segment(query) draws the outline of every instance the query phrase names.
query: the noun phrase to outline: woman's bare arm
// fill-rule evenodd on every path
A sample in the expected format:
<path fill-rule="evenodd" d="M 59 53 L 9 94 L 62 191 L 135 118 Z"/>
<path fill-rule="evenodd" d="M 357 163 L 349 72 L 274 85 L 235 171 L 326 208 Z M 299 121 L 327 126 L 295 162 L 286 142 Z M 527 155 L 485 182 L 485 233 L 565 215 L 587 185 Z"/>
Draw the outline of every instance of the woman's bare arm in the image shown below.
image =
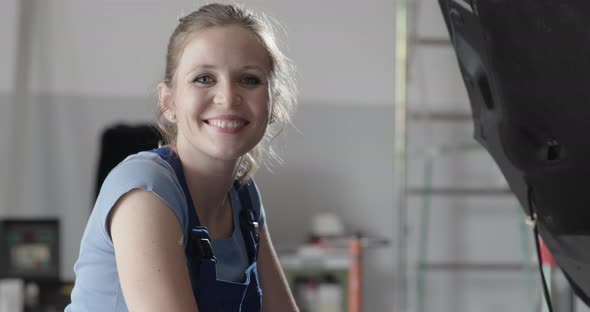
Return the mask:
<path fill-rule="evenodd" d="M 288 312 L 297 312 L 299 311 L 287 283 L 286 279 L 282 270 L 270 238 L 266 225 L 265 225 L 260 234 L 260 240 L 258 260 L 258 267 L 260 283 L 263 292 L 262 307 L 263 312 L 281 311 Z"/>
<path fill-rule="evenodd" d="M 144 190 L 134 189 L 121 198 L 111 212 L 110 221 L 110 229 L 115 251 L 117 268 L 125 301 L 130 311 L 198 311 L 191 286 L 186 264 L 181 225 L 171 209 L 154 194 Z"/>

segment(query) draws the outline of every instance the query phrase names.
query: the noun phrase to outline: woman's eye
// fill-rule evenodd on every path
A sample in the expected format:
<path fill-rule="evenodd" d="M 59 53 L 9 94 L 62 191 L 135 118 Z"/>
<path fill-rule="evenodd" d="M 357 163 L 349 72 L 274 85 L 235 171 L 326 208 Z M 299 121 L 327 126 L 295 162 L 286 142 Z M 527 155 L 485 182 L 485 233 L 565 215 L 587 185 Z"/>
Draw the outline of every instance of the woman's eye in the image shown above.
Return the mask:
<path fill-rule="evenodd" d="M 213 82 L 213 80 L 211 76 L 207 75 L 201 75 L 197 77 L 196 77 L 193 82 L 198 83 L 205 84 L 209 84 Z"/>
<path fill-rule="evenodd" d="M 249 77 L 245 77 L 242 79 L 242 83 L 248 85 L 256 85 L 260 84 L 261 80 L 259 78 L 252 76 L 247 76 Z"/>

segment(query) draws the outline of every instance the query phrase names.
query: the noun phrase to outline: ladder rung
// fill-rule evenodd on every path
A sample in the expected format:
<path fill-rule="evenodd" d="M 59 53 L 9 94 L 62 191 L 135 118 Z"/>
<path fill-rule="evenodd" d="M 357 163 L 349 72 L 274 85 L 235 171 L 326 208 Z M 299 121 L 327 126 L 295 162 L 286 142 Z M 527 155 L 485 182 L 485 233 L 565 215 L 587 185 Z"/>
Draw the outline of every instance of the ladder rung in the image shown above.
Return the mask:
<path fill-rule="evenodd" d="M 525 265 L 518 263 L 473 263 L 451 262 L 441 262 L 439 263 L 422 263 L 418 264 L 418 268 L 422 270 L 439 271 L 516 271 L 533 270 L 537 268 L 532 265 Z"/>
<path fill-rule="evenodd" d="M 412 187 L 407 189 L 407 193 L 410 195 L 416 195 L 423 196 L 427 195 L 446 196 L 515 196 L 510 189 L 498 188 L 414 188 Z"/>
<path fill-rule="evenodd" d="M 439 37 L 414 37 L 413 40 L 414 43 L 420 45 L 436 46 L 443 47 L 448 47 L 452 46 L 450 39 L 442 37 L 438 38 Z"/>
<path fill-rule="evenodd" d="M 414 120 L 430 120 L 453 121 L 472 121 L 473 119 L 471 112 L 462 112 L 456 111 L 458 112 L 446 111 L 448 112 L 441 111 L 437 112 L 417 111 L 412 111 L 408 113 L 408 117 Z M 470 106 L 467 103 L 466 106 Z"/>

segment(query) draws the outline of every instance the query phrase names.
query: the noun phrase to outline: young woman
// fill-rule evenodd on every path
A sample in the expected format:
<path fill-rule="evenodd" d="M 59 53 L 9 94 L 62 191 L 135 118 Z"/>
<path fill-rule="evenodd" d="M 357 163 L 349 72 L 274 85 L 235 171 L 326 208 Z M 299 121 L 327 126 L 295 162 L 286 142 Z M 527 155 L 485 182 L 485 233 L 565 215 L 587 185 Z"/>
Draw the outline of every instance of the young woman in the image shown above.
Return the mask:
<path fill-rule="evenodd" d="M 277 46 L 268 18 L 235 5 L 209 4 L 181 19 L 168 44 L 165 75 L 158 87 L 160 111 L 157 121 L 167 141 L 167 147 L 130 156 L 113 170 L 105 180 L 82 239 L 79 258 L 75 266 L 76 280 L 69 311 L 298 311 L 279 264 L 268 232 L 258 191 L 251 178 L 270 142 L 288 124 L 295 99 L 292 65 Z"/>

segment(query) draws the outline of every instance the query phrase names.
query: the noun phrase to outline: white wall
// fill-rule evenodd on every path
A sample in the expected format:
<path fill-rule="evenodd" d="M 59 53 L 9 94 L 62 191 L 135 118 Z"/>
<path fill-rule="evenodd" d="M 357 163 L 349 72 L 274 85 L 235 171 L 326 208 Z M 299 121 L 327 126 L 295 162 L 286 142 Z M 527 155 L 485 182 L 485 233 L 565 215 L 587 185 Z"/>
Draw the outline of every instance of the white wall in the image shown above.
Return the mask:
<path fill-rule="evenodd" d="M 2 49 L 0 49 L 0 68 L 3 68 L 0 72 L 0 93 L 4 93 L 8 92 L 14 88 L 13 80 L 15 68 L 15 53 L 17 42 L 17 34 L 15 30 L 17 26 L 18 12 L 17 0 L 7 0 L 0 3 L 0 12 L 2 12 L 2 17 L 0 20 L 0 39 L 2 43 Z"/>
<path fill-rule="evenodd" d="M 4 1 L 0 3 L 0 11 L 2 15 L 0 19 L 0 42 L 4 43 L 0 49 L 0 89 L 0 106 L 4 112 L 0 116 L 0 128 L 2 132 L 0 136 L 0 144 L 5 147 L 10 145 L 10 140 L 12 121 L 11 117 L 13 112 L 12 99 L 10 94 L 14 89 L 15 70 L 17 43 L 17 34 L 16 30 L 18 23 L 18 6 L 16 0 Z M 0 177 L 7 177 L 5 178 L 0 178 L 0 212 L 6 209 L 4 202 L 8 188 L 9 178 L 8 180 L 10 163 L 9 156 L 9 148 L 2 148 L 0 151 Z"/>
<path fill-rule="evenodd" d="M 72 95 L 143 97 L 154 92 L 155 84 L 163 72 L 165 46 L 179 15 L 188 13 L 199 2 L 183 1 L 90 1 L 61 0 L 52 2 L 34 1 L 35 11 L 33 21 L 35 30 L 32 63 L 32 92 Z M 372 105 L 391 105 L 393 94 L 394 4 L 388 1 L 373 1 L 366 3 L 351 0 L 339 1 L 323 1 L 321 5 L 316 1 L 258 1 L 248 1 L 251 7 L 260 9 L 277 18 L 285 28 L 288 38 L 284 41 L 288 54 L 298 65 L 302 99 L 321 102 Z M 14 21 L 15 2 L 8 2 L 8 8 L 2 10 L 4 24 Z M 10 68 L 14 58 L 9 49 L 1 53 L 0 68 Z M 3 27 L 2 35 L 8 39 L 9 47 L 15 36 L 14 27 Z M 0 78 L 0 90 L 11 89 L 9 74 Z"/>

